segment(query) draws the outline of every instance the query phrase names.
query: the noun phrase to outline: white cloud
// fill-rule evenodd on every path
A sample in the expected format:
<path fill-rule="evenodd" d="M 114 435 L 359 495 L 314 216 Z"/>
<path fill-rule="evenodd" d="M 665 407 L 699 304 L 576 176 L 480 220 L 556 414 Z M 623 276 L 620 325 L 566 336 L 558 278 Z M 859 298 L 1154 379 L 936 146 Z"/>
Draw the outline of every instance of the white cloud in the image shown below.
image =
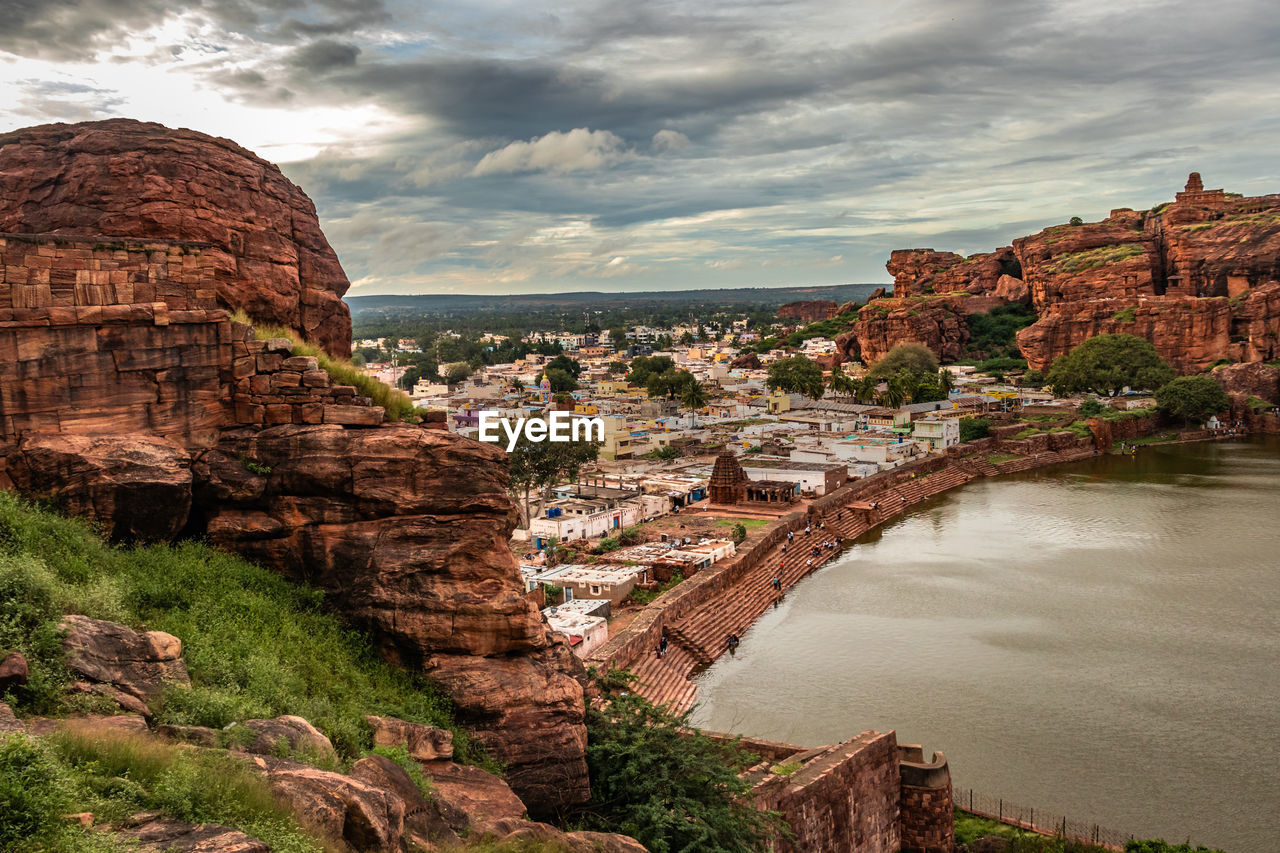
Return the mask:
<path fill-rule="evenodd" d="M 554 131 L 527 141 L 517 141 L 487 154 L 478 162 L 473 171 L 476 176 L 532 171 L 565 172 L 600 169 L 612 165 L 627 156 L 622 139 L 607 130 L 593 131 L 587 128 L 577 128 L 565 133 Z"/>
<path fill-rule="evenodd" d="M 691 144 L 689 138 L 681 132 L 669 129 L 662 129 L 655 133 L 652 140 L 652 146 L 655 151 L 663 152 L 680 150 L 687 147 Z"/>

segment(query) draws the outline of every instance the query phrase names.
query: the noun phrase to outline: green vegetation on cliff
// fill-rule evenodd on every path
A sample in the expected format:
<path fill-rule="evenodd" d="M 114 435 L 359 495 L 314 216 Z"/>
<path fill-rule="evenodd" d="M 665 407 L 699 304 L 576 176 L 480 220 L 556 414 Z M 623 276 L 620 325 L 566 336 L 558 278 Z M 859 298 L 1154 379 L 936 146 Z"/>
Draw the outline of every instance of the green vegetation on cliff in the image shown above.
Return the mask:
<path fill-rule="evenodd" d="M 326 734 L 343 757 L 357 757 L 372 745 L 372 734 L 363 718 L 371 713 L 453 729 L 460 761 L 479 762 L 484 759 L 474 741 L 452 721 L 451 701 L 431 683 L 376 658 L 372 641 L 322 609 L 322 593 L 297 585 L 246 561 L 199 544 L 127 548 L 107 546 L 85 522 L 57 515 L 0 491 L 0 651 L 21 650 L 31 666 L 30 683 L 22 693 L 1 698 L 21 713 L 58 715 L 90 709 L 71 704 L 62 691 L 71 678 L 64 664 L 57 624 L 64 614 L 75 613 L 172 634 L 182 640 L 192 686 L 170 688 L 155 707 L 157 722 L 222 727 L 233 721 L 290 714 L 304 717 Z"/>
<path fill-rule="evenodd" d="M 1143 255 L 1146 251 L 1141 243 L 1125 243 L 1058 255 L 1045 269 L 1045 273 L 1056 274 L 1071 273 L 1094 269 Z"/>
<path fill-rule="evenodd" d="M 1021 354 L 1016 344 L 1016 333 L 1037 320 L 1037 313 L 1032 309 L 1017 302 L 996 306 L 984 314 L 970 314 L 967 318 L 970 336 L 965 345 L 965 353 L 970 358 L 990 359 L 999 357 L 1020 358 Z"/>
<path fill-rule="evenodd" d="M 256 325 L 254 321 L 241 311 L 232 316 L 233 321 L 253 325 L 255 338 L 259 340 L 286 339 L 291 340 L 294 356 L 312 356 L 317 358 L 319 367 L 327 372 L 335 384 L 354 386 L 362 396 L 370 397 L 375 404 L 383 407 L 390 421 L 409 420 L 416 416 L 416 410 L 411 399 L 407 395 L 360 372 L 350 361 L 334 358 L 316 345 L 305 341 L 293 330 L 279 326 Z"/>
<path fill-rule="evenodd" d="M 687 726 L 687 716 L 673 716 L 632 691 L 630 675 L 614 671 L 603 676 L 591 671 L 602 699 L 587 706 L 588 735 L 587 759 L 591 776 L 592 800 L 577 818 L 588 828 L 631 835 L 653 853 L 749 853 L 769 849 L 769 841 L 789 832 L 779 813 L 757 811 L 749 803 L 750 784 L 738 775 L 759 760 L 732 744 L 720 743 Z"/>

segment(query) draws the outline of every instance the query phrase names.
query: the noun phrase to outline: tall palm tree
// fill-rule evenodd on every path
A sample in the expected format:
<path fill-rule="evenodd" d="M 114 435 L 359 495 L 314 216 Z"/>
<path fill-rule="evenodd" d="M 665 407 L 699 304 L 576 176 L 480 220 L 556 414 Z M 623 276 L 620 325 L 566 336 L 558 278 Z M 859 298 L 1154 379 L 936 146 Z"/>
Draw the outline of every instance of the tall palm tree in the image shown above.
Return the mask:
<path fill-rule="evenodd" d="M 681 390 L 679 396 L 682 405 L 691 410 L 695 410 L 700 409 L 707 404 L 709 397 L 703 385 L 695 380 L 686 384 Z"/>
<path fill-rule="evenodd" d="M 938 372 L 938 386 L 944 395 L 948 394 L 955 388 L 954 378 L 949 370 L 941 367 Z"/>
<path fill-rule="evenodd" d="M 856 392 L 857 399 L 865 401 L 872 401 L 876 398 L 880 381 L 870 376 L 864 376 L 858 383 L 858 388 Z"/>
<path fill-rule="evenodd" d="M 879 393 L 879 401 L 882 406 L 895 409 L 900 408 L 908 397 L 903 380 L 900 376 L 893 376 L 886 381 L 884 390 Z"/>
<path fill-rule="evenodd" d="M 828 386 L 833 394 L 848 396 L 854 396 L 858 391 L 861 385 L 858 381 L 844 372 L 838 364 L 832 368 L 831 375 L 828 381 Z"/>

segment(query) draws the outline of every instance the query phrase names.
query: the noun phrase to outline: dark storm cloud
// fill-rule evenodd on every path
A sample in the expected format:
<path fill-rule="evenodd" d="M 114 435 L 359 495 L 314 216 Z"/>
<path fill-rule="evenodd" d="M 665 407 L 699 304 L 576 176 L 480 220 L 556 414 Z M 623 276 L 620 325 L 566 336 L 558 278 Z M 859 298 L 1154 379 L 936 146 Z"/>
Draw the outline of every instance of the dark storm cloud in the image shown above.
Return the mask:
<path fill-rule="evenodd" d="M 327 40 L 318 40 L 294 51 L 289 60 L 289 64 L 303 72 L 316 74 L 354 65 L 362 50 L 358 46 Z"/>
<path fill-rule="evenodd" d="M 198 80 L 224 98 L 265 110 L 378 106 L 403 123 L 366 144 L 339 145 L 285 168 L 312 195 L 353 279 L 367 275 L 381 287 L 460 287 L 464 271 L 498 289 L 631 273 L 626 285 L 695 283 L 712 268 L 727 286 L 779 268 L 841 280 L 884 278 L 883 259 L 896 246 L 916 244 L 968 252 L 987 249 L 1073 214 L 1097 218 L 1113 206 L 1150 204 L 1167 198 L 1188 170 L 1203 169 L 1210 184 L 1265 192 L 1277 186 L 1240 187 L 1240 181 L 1280 180 L 1272 151 L 1280 104 L 1280 18 L 1261 0 L 1212 5 L 1180 0 L 1052 2 L 1048 0 L 940 0 L 847 4 L 799 0 L 653 0 L 641 3 L 563 0 L 552 7 L 481 0 L 300 0 L 274 3 L 222 0 L 1 0 L 0 51 L 77 60 L 171 14 L 197 10 L 235 38 L 200 34 Z M 44 99 L 53 113 L 108 104 L 112 93 L 27 91 L 25 104 Z"/>

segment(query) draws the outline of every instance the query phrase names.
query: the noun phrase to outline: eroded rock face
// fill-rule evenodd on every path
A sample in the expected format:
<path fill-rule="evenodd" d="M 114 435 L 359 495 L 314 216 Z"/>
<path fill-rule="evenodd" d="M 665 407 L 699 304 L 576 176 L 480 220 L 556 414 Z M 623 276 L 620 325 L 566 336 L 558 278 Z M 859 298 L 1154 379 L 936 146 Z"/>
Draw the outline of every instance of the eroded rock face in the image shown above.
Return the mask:
<path fill-rule="evenodd" d="M 189 824 L 172 818 L 158 817 L 150 814 L 140 817 L 136 825 L 118 830 L 115 835 L 128 843 L 136 843 L 141 851 L 169 851 L 173 853 L 271 853 L 271 848 L 264 842 L 228 827 L 215 824 Z"/>
<path fill-rule="evenodd" d="M 189 684 L 190 680 L 182 654 L 182 642 L 172 635 L 157 631 L 139 633 L 120 624 L 79 615 L 71 615 L 63 617 L 59 627 L 65 633 L 63 643 L 68 669 L 89 681 L 110 685 L 146 703 L 156 700 L 170 684 Z"/>
<path fill-rule="evenodd" d="M 167 439 L 135 435 L 107 435 L 33 434 L 22 441 L 11 473 L 20 487 L 30 494 L 57 501 L 70 513 L 94 518 L 109 538 L 117 540 L 163 541 L 174 538 L 186 524 L 191 504 L 192 479 L 188 452 Z"/>
<path fill-rule="evenodd" d="M 861 361 L 867 365 L 874 364 L 896 345 L 903 343 L 919 343 L 929 348 L 943 361 L 958 360 L 970 335 L 967 318 L 969 314 L 986 312 L 1001 301 L 991 296 L 977 296 L 961 293 L 952 296 L 913 298 L 885 298 L 870 302 L 858 311 L 858 320 L 849 331 L 836 339 L 837 349 L 842 361 Z"/>
<path fill-rule="evenodd" d="M 226 308 L 244 310 L 256 319 L 292 327 L 333 354 L 350 354 L 350 313 L 341 298 L 350 284 L 320 227 L 312 201 L 275 166 L 230 141 L 191 131 L 125 119 L 32 127 L 0 135 L 0 232 L 73 234 L 100 237 L 159 238 L 209 243 L 204 253 L 215 261 L 217 295 Z"/>
<path fill-rule="evenodd" d="M 929 248 L 894 251 L 886 267 L 895 277 L 896 298 L 945 293 L 989 294 L 1002 301 L 1030 303 L 1040 316 L 1037 323 L 1020 333 L 1018 341 L 1030 366 L 1042 370 L 1092 334 L 1123 332 L 1147 338 L 1169 362 L 1182 371 L 1200 370 L 1217 360 L 1266 361 L 1280 357 L 1280 243 L 1280 195 L 1246 197 L 1203 188 L 1195 177 L 1171 204 L 1144 211 L 1119 208 L 1100 222 L 1058 225 L 1014 241 L 1013 248 L 967 258 Z M 880 352 L 886 342 L 923 341 L 943 358 L 963 344 L 964 331 L 944 322 L 927 322 L 923 307 L 914 322 L 902 319 L 895 307 L 895 316 L 864 312 L 846 339 Z"/>
<path fill-rule="evenodd" d="M 588 798 L 582 687 L 572 674 L 582 671 L 563 639 L 550 632 L 534 605 L 524 597 L 515 560 L 505 542 L 514 521 L 512 504 L 505 492 L 506 464 L 500 449 L 436 431 L 401 425 L 370 429 L 293 425 L 227 433 L 220 447 L 206 453 L 194 466 L 200 485 L 197 503 L 207 514 L 207 533 L 214 543 L 270 565 L 329 592 L 346 617 L 372 630 L 388 656 L 409 667 L 421 667 L 453 695 L 465 723 L 507 766 L 510 783 L 532 810 L 547 812 Z M 253 460 L 261 475 L 247 469 L 243 459 Z"/>
<path fill-rule="evenodd" d="M 273 719 L 260 719 L 246 720 L 242 725 L 253 734 L 253 740 L 246 746 L 246 750 L 252 753 L 268 755 L 284 752 L 322 758 L 336 758 L 336 753 L 329 739 L 305 719 L 292 715 L 284 715 Z"/>
<path fill-rule="evenodd" d="M 374 716 L 370 715 L 365 718 L 374 730 L 374 746 L 404 746 L 410 757 L 420 761 L 451 759 L 454 753 L 452 732 L 427 725 L 409 722 L 395 718 Z"/>
<path fill-rule="evenodd" d="M 1228 394 L 1242 395 L 1246 398 L 1255 397 L 1271 403 L 1280 403 L 1280 368 L 1257 362 L 1226 365 L 1214 370 L 1212 376 Z"/>
<path fill-rule="evenodd" d="M 392 792 L 370 785 L 352 777 L 281 759 L 258 758 L 255 763 L 265 772 L 272 791 L 285 802 L 301 821 L 334 839 L 340 839 L 357 851 L 376 853 L 401 850 L 404 833 L 405 803 Z"/>

